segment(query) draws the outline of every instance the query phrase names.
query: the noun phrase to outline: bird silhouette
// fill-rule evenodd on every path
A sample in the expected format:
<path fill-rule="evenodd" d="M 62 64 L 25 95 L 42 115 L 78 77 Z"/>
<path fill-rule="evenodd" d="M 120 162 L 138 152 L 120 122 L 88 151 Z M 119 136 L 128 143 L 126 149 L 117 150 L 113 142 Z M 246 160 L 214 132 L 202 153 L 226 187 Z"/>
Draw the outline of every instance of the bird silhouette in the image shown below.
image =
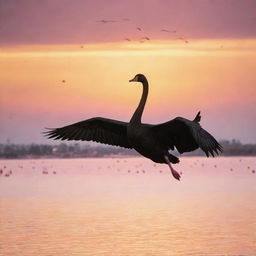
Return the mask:
<path fill-rule="evenodd" d="M 203 150 L 207 156 L 222 153 L 222 146 L 216 141 L 214 137 L 201 127 L 199 123 L 201 119 L 200 111 L 192 121 L 181 117 L 177 117 L 164 123 L 154 125 L 142 123 L 141 120 L 148 94 L 149 89 L 148 82 L 145 76 L 141 74 L 138 74 L 128 82 L 140 82 L 143 86 L 143 91 L 139 104 L 129 122 L 125 122 L 101 117 L 96 117 L 59 128 L 48 129 L 45 133 L 48 138 L 67 140 L 72 140 L 93 141 L 106 144 L 118 146 L 135 150 L 145 157 L 157 163 L 161 163 L 168 164 L 174 178 L 180 180 L 180 174 L 172 167 L 171 163 L 175 164 L 179 163 L 179 159 L 168 151 L 177 149 L 179 153 L 189 152 L 199 148 Z"/>
<path fill-rule="evenodd" d="M 117 21 L 113 20 L 107 20 L 101 19 L 103 20 L 99 20 L 95 21 L 103 24 L 109 23 L 113 23 Z"/>
<path fill-rule="evenodd" d="M 176 30 L 172 30 L 172 31 L 166 29 L 162 29 L 161 32 L 172 33 L 176 33 L 177 31 Z"/>
<path fill-rule="evenodd" d="M 183 42 L 187 44 L 188 43 L 190 42 L 186 39 L 182 37 L 178 37 L 178 39 L 183 41 Z"/>

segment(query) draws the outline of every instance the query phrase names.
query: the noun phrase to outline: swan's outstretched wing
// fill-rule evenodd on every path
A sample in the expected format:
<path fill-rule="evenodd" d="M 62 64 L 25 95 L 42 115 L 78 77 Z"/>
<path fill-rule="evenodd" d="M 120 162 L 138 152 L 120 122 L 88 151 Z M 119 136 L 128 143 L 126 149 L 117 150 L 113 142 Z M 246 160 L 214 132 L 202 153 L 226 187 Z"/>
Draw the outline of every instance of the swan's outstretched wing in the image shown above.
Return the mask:
<path fill-rule="evenodd" d="M 222 148 L 220 144 L 219 144 L 214 137 L 201 127 L 197 120 L 193 121 L 188 120 L 184 118 L 178 117 L 174 119 L 165 123 L 153 126 L 152 128 L 157 137 L 161 142 L 163 144 L 169 149 L 174 149 L 174 145 L 180 153 L 193 151 L 199 147 L 203 150 L 208 158 L 210 153 L 214 158 L 214 153 L 217 155 L 222 152 Z"/>
<path fill-rule="evenodd" d="M 89 141 L 93 141 L 105 144 L 113 145 L 122 147 L 127 148 L 132 148 L 127 139 L 127 123 L 115 120 L 97 117 L 98 118 L 93 118 L 66 126 L 59 128 L 51 129 L 45 132 L 46 136 L 49 138 L 65 140 L 76 140 Z"/>

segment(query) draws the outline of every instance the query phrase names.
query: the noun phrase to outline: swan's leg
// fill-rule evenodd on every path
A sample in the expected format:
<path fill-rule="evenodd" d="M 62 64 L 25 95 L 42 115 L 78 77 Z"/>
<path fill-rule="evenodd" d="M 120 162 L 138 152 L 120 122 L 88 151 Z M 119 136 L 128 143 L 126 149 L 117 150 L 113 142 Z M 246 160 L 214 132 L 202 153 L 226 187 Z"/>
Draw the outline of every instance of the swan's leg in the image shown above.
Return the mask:
<path fill-rule="evenodd" d="M 171 171 L 174 178 L 178 180 L 180 180 L 180 174 L 175 170 L 174 170 L 168 157 L 169 156 L 164 156 L 165 160 L 169 167 Z"/>

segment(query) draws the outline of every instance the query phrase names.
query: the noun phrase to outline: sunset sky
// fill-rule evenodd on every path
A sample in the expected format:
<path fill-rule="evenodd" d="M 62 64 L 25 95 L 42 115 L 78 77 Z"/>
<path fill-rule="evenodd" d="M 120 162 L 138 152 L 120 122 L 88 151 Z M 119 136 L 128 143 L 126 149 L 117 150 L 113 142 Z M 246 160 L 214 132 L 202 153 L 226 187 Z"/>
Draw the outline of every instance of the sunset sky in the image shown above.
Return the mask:
<path fill-rule="evenodd" d="M 45 127 L 58 127 L 96 116 L 101 116 L 125 121 L 129 120 L 140 99 L 142 89 L 140 84 L 127 82 L 138 73 L 146 74 L 151 88 L 143 117 L 144 122 L 154 123 L 163 122 L 178 116 L 192 119 L 200 109 L 202 116 L 202 126 L 219 139 L 238 139 L 245 143 L 256 143 L 256 0 L 145 0 L 106 1 L 94 0 L 22 0 L 0 0 L 0 143 L 5 143 L 7 139 L 14 143 L 49 143 L 41 134 Z M 98 22 L 102 20 L 112 21 L 106 23 Z M 148 36 L 150 40 L 141 39 Z"/>

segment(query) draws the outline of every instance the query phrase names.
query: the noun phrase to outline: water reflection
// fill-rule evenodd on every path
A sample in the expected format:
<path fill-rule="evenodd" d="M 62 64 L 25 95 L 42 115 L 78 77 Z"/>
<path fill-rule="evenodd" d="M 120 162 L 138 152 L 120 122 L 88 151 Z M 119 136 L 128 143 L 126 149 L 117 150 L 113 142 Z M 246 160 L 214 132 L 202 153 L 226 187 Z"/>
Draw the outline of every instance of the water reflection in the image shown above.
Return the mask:
<path fill-rule="evenodd" d="M 250 171 L 255 168 L 256 158 L 244 158 L 242 162 L 239 158 L 220 158 L 216 159 L 194 158 L 183 158 L 181 164 L 176 167 L 183 173 L 181 183 L 172 178 L 167 166 L 155 165 L 146 159 L 138 158 L 127 159 L 103 159 L 41 160 L 0 161 L 0 168 L 7 171 L 12 170 L 11 176 L 7 178 L 2 174 L 0 178 L 0 221 L 1 225 L 0 234 L 1 240 L 0 255 L 77 255 L 174 255 L 235 255 L 254 256 L 256 251 L 256 175 Z M 41 172 L 48 171 L 47 175 Z"/>

